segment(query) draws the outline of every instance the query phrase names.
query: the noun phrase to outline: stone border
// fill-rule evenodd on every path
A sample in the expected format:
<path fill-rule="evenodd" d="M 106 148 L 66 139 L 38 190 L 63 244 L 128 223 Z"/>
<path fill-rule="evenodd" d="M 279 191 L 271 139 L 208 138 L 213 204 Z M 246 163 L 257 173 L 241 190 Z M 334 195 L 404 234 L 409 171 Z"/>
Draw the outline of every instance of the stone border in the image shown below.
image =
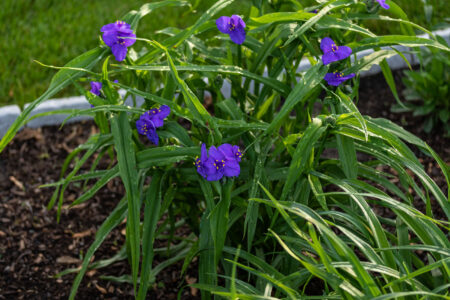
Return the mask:
<path fill-rule="evenodd" d="M 39 105 L 31 114 L 31 116 L 41 113 L 58 110 L 69 109 L 87 109 L 90 107 L 84 96 L 71 97 L 59 99 L 48 100 Z M 10 126 L 20 114 L 20 108 L 16 105 L 11 105 L 0 108 L 0 138 L 5 134 Z M 68 114 L 56 114 L 53 115 L 37 118 L 29 122 L 24 126 L 35 128 L 47 125 L 56 125 L 61 124 Z M 406 63 L 398 54 L 386 60 L 392 69 L 395 70 L 408 67 Z M 403 53 L 411 65 L 416 65 L 420 62 L 414 54 L 409 53 L 410 48 L 402 46 L 395 46 L 393 47 Z M 436 31 L 432 33 L 441 36 L 450 44 L 450 28 Z M 221 90 L 226 98 L 230 97 L 231 93 L 231 86 L 229 82 L 225 80 Z M 370 70 L 361 73 L 362 77 L 373 75 L 381 72 L 380 66 L 373 66 Z M 309 68 L 310 64 L 308 60 L 304 59 L 300 64 L 298 71 L 303 71 Z M 366 50 L 358 53 L 357 56 L 358 59 L 373 53 L 373 50 Z M 88 116 L 81 116 L 70 119 L 69 123 L 91 118 Z M 144 101 L 142 98 L 137 97 L 137 103 L 140 104 Z M 132 103 L 130 98 L 125 101 L 128 105 Z M 427 34 L 417 36 L 428 38 Z M 124 96 L 125 92 L 120 90 L 121 95 Z M 383 49 L 391 49 L 391 47 L 383 47 Z M 250 88 L 253 89 L 253 81 Z"/>

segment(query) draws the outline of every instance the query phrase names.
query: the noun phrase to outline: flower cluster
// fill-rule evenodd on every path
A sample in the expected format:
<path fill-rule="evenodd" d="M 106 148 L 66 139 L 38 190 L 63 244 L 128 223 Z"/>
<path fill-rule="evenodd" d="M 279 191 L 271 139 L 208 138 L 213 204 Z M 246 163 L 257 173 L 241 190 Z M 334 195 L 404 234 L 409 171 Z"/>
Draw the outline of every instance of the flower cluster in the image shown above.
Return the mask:
<path fill-rule="evenodd" d="M 323 64 L 326 65 L 337 61 L 342 60 L 350 56 L 352 52 L 352 48 L 345 46 L 337 46 L 335 42 L 329 37 L 325 37 L 321 42 L 320 47 L 323 52 L 322 59 Z M 353 73 L 346 76 L 339 72 L 335 71 L 334 73 L 327 73 L 324 78 L 329 85 L 336 86 L 340 85 L 343 82 L 355 76 L 355 74 Z"/>
<path fill-rule="evenodd" d="M 246 25 L 242 18 L 236 15 L 232 15 L 231 17 L 223 16 L 216 20 L 216 24 L 219 31 L 223 33 L 228 34 L 233 42 L 237 44 L 241 44 L 245 41 L 246 35 L 245 29 Z"/>
<path fill-rule="evenodd" d="M 147 137 L 153 144 L 158 145 L 159 143 L 159 137 L 155 129 L 164 126 L 164 120 L 170 113 L 170 107 L 166 105 L 163 105 L 159 108 L 155 108 L 150 110 L 146 112 L 142 115 L 140 117 L 136 122 L 136 126 L 139 134 L 148 136 Z"/>
<path fill-rule="evenodd" d="M 197 172 L 209 181 L 215 181 L 220 180 L 223 176 L 230 177 L 240 176 L 240 169 L 239 162 L 241 161 L 242 153 L 238 146 L 227 144 L 223 144 L 216 148 L 215 146 L 210 147 L 209 151 L 206 150 L 206 145 L 202 143 L 200 158 L 196 156 L 196 160 L 194 163 L 197 168 Z"/>
<path fill-rule="evenodd" d="M 111 48 L 111 50 L 117 61 L 123 61 L 127 54 L 127 48 L 134 44 L 136 40 L 136 36 L 128 23 L 121 21 L 115 21 L 117 22 L 105 25 L 101 28 L 101 32 L 104 32 L 102 37 L 105 44 Z"/>

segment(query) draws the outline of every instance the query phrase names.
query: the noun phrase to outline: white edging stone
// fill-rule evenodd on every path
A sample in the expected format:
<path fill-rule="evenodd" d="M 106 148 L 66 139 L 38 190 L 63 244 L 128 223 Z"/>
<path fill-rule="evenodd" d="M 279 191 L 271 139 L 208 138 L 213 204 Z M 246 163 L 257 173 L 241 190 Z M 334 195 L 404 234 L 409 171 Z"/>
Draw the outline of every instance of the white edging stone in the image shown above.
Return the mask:
<path fill-rule="evenodd" d="M 31 116 L 45 112 L 67 109 L 88 109 L 90 106 L 84 96 L 71 97 L 59 99 L 48 100 L 39 105 L 31 114 Z M 14 121 L 20 114 L 20 108 L 16 105 L 11 105 L 0 108 L 0 137 L 4 137 L 3 136 Z M 48 125 L 60 125 L 68 115 L 66 114 L 58 114 L 37 118 L 31 121 L 24 126 L 35 128 Z M 388 50 L 394 48 L 403 53 L 411 65 L 418 65 L 418 59 L 412 54 L 408 53 L 410 48 L 402 46 L 396 46 L 392 47 L 381 47 Z M 386 60 L 393 70 L 399 69 L 408 67 L 406 63 L 398 54 Z M 450 28 L 433 32 L 433 34 L 438 35 L 445 39 L 448 44 L 450 44 Z M 225 80 L 221 90 L 225 97 L 228 98 L 231 96 L 231 86 L 229 82 Z M 378 74 L 381 70 L 379 66 L 373 66 L 369 71 L 360 72 L 362 77 Z M 310 64 L 308 60 L 304 59 L 300 63 L 298 71 L 303 71 L 309 68 Z M 373 53 L 373 50 L 366 50 L 358 53 L 357 56 L 358 59 Z M 92 118 L 88 116 L 80 116 L 71 119 L 67 122 L 74 122 Z M 136 97 L 137 105 L 141 105 L 144 101 L 144 98 Z M 132 104 L 131 96 L 124 102 L 128 105 Z M 428 34 L 417 36 L 419 37 L 428 38 Z M 121 90 L 119 93 L 124 97 L 125 91 Z M 254 81 L 249 88 L 253 89 Z M 264 75 L 267 76 L 267 71 Z"/>

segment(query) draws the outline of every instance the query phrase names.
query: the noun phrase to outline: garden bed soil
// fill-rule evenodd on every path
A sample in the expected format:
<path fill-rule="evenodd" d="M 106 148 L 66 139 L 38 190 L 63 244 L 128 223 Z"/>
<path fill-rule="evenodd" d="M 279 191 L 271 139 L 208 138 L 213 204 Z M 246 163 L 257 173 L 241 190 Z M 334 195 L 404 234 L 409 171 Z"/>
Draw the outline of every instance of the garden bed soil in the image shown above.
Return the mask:
<path fill-rule="evenodd" d="M 98 131 L 92 121 L 64 126 L 60 131 L 58 127 L 46 127 L 38 129 L 26 129 L 20 132 L 0 156 L 0 299 L 67 299 L 75 274 L 70 274 L 57 279 L 53 276 L 70 267 L 76 268 L 93 240 L 97 229 L 123 196 L 124 190 L 118 179 L 112 181 L 89 201 L 70 209 L 64 203 L 59 224 L 56 220 L 56 208 L 47 211 L 46 207 L 53 192 L 53 188 L 39 188 L 40 185 L 58 180 L 64 159 L 75 147 L 86 140 L 92 132 Z M 362 79 L 360 89 L 360 99 L 358 106 L 362 114 L 390 119 L 423 139 L 449 164 L 449 139 L 444 137 L 443 132 L 436 131 L 431 134 L 424 134 L 421 128 L 421 119 L 413 118 L 411 114 L 395 114 L 390 112 L 390 107 L 395 101 L 381 74 Z M 123 260 L 105 268 L 87 273 L 78 290 L 77 299 L 132 299 L 131 285 L 101 279 L 100 275 L 122 276 L 130 273 L 128 262 Z M 197 289 L 185 287 L 187 283 L 194 283 L 197 278 L 197 266 L 195 261 L 186 274 L 180 277 L 181 261 L 158 275 L 155 284 L 150 288 L 149 299 L 176 299 L 181 287 L 181 299 L 200 299 L 200 293 Z M 125 224 L 121 224 L 118 228 L 114 230 L 95 254 L 95 260 L 109 258 L 118 252 L 124 243 Z M 445 179 L 434 160 L 415 149 L 416 154 L 424 165 L 428 173 L 446 193 Z M 81 195 L 81 187 L 71 184 L 67 189 L 65 203 L 69 203 Z M 100 168 L 106 168 L 109 162 L 106 158 L 100 161 Z M 180 228 L 178 235 L 188 235 L 186 228 Z M 399 71 L 394 74 L 397 82 L 401 87 Z M 155 265 L 165 257 L 155 256 Z"/>

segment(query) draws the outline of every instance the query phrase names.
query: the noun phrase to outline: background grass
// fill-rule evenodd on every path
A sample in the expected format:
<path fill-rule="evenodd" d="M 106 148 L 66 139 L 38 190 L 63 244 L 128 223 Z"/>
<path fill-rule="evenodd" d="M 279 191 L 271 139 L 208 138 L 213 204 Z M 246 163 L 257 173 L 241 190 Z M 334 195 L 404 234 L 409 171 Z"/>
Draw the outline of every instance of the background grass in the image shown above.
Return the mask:
<path fill-rule="evenodd" d="M 97 45 L 101 26 L 114 21 L 132 9 L 138 9 L 142 4 L 155 1 L 143 0 L 128 1 L 114 0 L 97 0 L 93 1 L 65 0 L 2 0 L 0 15 L 2 22 L 0 29 L 0 36 L 2 37 L 0 63 L 0 105 L 17 104 L 21 105 L 32 101 L 45 91 L 55 70 L 44 68 L 33 62 L 35 60 L 51 65 L 62 66 L 73 58 Z M 193 11 L 186 7 L 170 7 L 148 16 L 141 22 L 137 35 L 151 37 L 156 30 L 169 26 L 184 28 L 192 24 L 215 0 L 190 0 L 193 5 Z M 414 21 L 429 28 L 439 26 L 449 14 L 450 9 L 446 0 L 395 0 Z M 238 0 L 222 14 L 246 14 L 252 1 L 248 0 Z M 423 1 L 434 6 L 431 23 L 425 18 Z M 376 32 L 395 32 L 395 27 L 380 26 L 376 23 L 371 23 Z M 58 96 L 64 96 L 78 94 L 72 87 L 61 92 Z M 306 6 L 315 4 L 314 0 L 298 1 Z"/>

